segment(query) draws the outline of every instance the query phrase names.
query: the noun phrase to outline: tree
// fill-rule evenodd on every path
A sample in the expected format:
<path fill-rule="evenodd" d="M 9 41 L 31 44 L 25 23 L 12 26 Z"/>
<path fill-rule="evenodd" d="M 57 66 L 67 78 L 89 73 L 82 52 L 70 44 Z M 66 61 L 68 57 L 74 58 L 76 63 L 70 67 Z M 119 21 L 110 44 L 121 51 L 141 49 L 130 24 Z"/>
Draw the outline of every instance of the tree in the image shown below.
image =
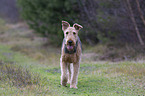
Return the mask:
<path fill-rule="evenodd" d="M 47 37 L 52 42 L 57 42 L 58 45 L 60 45 L 63 37 L 63 33 L 61 29 L 61 21 L 64 20 L 65 20 L 69 22 L 73 23 L 78 19 L 75 19 L 75 16 L 77 16 L 79 11 L 77 11 L 76 1 L 75 0 L 71 1 L 73 0 L 18 0 L 19 7 L 21 8 L 21 14 L 24 20 L 26 20 L 30 27 L 31 28 L 35 30 L 35 31 L 43 36 Z"/>
<path fill-rule="evenodd" d="M 144 45 L 144 43 L 140 35 L 140 33 L 135 20 L 133 12 L 131 7 L 130 2 L 131 1 L 127 0 L 128 7 L 130 12 L 130 16 L 136 31 L 137 36 L 141 45 Z"/>
<path fill-rule="evenodd" d="M 139 13 L 145 27 L 145 22 L 143 14 L 141 10 L 140 5 L 138 0 L 136 0 L 137 6 Z"/>

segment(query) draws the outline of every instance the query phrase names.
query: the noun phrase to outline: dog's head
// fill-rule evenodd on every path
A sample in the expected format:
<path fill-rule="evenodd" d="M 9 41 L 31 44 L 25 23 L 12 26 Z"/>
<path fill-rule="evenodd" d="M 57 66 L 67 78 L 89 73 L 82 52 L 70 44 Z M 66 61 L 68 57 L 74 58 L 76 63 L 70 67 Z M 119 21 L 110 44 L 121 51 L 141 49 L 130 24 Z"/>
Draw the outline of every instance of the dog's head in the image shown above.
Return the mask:
<path fill-rule="evenodd" d="M 69 51 L 73 50 L 75 48 L 77 40 L 78 40 L 78 33 L 81 28 L 84 28 L 80 25 L 75 23 L 72 28 L 71 26 L 70 28 L 70 24 L 66 21 L 62 21 L 62 29 L 64 33 L 66 47 Z"/>

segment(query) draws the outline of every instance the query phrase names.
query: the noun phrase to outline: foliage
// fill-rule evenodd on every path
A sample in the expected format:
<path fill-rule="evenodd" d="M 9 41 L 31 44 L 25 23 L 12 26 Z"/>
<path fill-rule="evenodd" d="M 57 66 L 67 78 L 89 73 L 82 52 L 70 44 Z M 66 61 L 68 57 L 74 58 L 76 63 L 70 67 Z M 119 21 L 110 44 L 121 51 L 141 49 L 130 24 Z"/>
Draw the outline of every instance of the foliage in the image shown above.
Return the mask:
<path fill-rule="evenodd" d="M 72 0 L 24 0 L 18 0 L 18 2 L 20 6 L 22 11 L 21 12 L 23 18 L 25 19 L 32 29 L 33 29 L 37 32 L 43 35 L 44 36 L 48 37 L 50 40 L 58 43 L 62 40 L 63 36 L 63 32 L 61 30 L 61 22 L 62 20 L 66 20 L 72 23 L 72 21 L 76 21 L 74 20 L 76 13 L 75 8 L 77 8 L 78 7 L 74 5 L 76 4 L 76 0 L 70 1 Z M 73 4 L 74 6 L 72 6 Z"/>
<path fill-rule="evenodd" d="M 121 43 L 123 42 L 136 43 L 139 41 L 138 40 L 134 26 L 130 18 L 130 13 L 128 9 L 128 6 L 126 2 L 127 1 L 117 0 L 87 0 L 39 0 L 18 0 L 19 5 L 21 9 L 21 13 L 23 17 L 28 23 L 32 29 L 41 34 L 44 36 L 48 37 L 51 41 L 56 42 L 57 42 L 57 45 L 61 44 L 62 39 L 63 37 L 63 33 L 61 30 L 61 20 L 65 20 L 71 23 L 71 24 L 75 23 L 79 23 L 84 27 L 83 32 L 80 32 L 80 36 L 83 42 L 85 42 L 92 45 L 99 42 L 107 43 L 110 42 L 117 42 Z M 144 41 L 145 39 L 144 35 L 145 36 L 143 32 L 144 30 L 144 26 L 141 19 L 140 18 L 138 11 L 136 7 L 136 3 L 131 1 L 130 3 L 133 10 L 140 33 Z M 143 6 L 143 0 L 142 0 L 139 2 L 142 10 L 145 6 Z"/>

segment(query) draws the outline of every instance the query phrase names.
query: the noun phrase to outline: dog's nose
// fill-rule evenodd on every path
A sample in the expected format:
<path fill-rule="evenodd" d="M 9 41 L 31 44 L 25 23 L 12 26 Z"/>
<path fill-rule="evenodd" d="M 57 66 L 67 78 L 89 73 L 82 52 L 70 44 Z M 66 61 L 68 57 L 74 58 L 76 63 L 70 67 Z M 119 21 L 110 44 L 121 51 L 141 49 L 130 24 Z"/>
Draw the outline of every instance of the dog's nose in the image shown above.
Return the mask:
<path fill-rule="evenodd" d="M 70 40 L 67 42 L 70 44 L 72 44 L 72 41 Z"/>

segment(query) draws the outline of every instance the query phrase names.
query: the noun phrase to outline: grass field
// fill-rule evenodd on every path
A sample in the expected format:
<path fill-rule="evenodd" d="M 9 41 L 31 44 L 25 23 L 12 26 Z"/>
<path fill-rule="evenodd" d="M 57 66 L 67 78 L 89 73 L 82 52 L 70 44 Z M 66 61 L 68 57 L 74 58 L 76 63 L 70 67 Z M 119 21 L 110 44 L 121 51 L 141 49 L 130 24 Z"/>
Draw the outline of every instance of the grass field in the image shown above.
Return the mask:
<path fill-rule="evenodd" d="M 70 89 L 68 83 L 67 87 L 62 87 L 60 84 L 60 68 L 59 64 L 60 52 L 60 48 L 54 47 L 51 44 L 45 45 L 47 41 L 46 38 L 42 38 L 37 36 L 33 34 L 31 30 L 29 30 L 25 24 L 17 24 L 13 25 L 7 24 L 1 20 L 0 23 L 1 27 L 0 34 L 0 96 L 37 96 L 35 95 L 42 96 L 73 96 L 71 95 L 80 96 L 137 96 L 141 96 L 145 95 L 145 64 L 144 58 L 140 58 L 137 60 L 129 60 L 116 62 L 106 61 L 96 61 L 97 55 L 94 54 L 96 50 L 93 48 L 88 48 L 83 51 L 83 53 L 78 82 L 78 89 Z"/>

